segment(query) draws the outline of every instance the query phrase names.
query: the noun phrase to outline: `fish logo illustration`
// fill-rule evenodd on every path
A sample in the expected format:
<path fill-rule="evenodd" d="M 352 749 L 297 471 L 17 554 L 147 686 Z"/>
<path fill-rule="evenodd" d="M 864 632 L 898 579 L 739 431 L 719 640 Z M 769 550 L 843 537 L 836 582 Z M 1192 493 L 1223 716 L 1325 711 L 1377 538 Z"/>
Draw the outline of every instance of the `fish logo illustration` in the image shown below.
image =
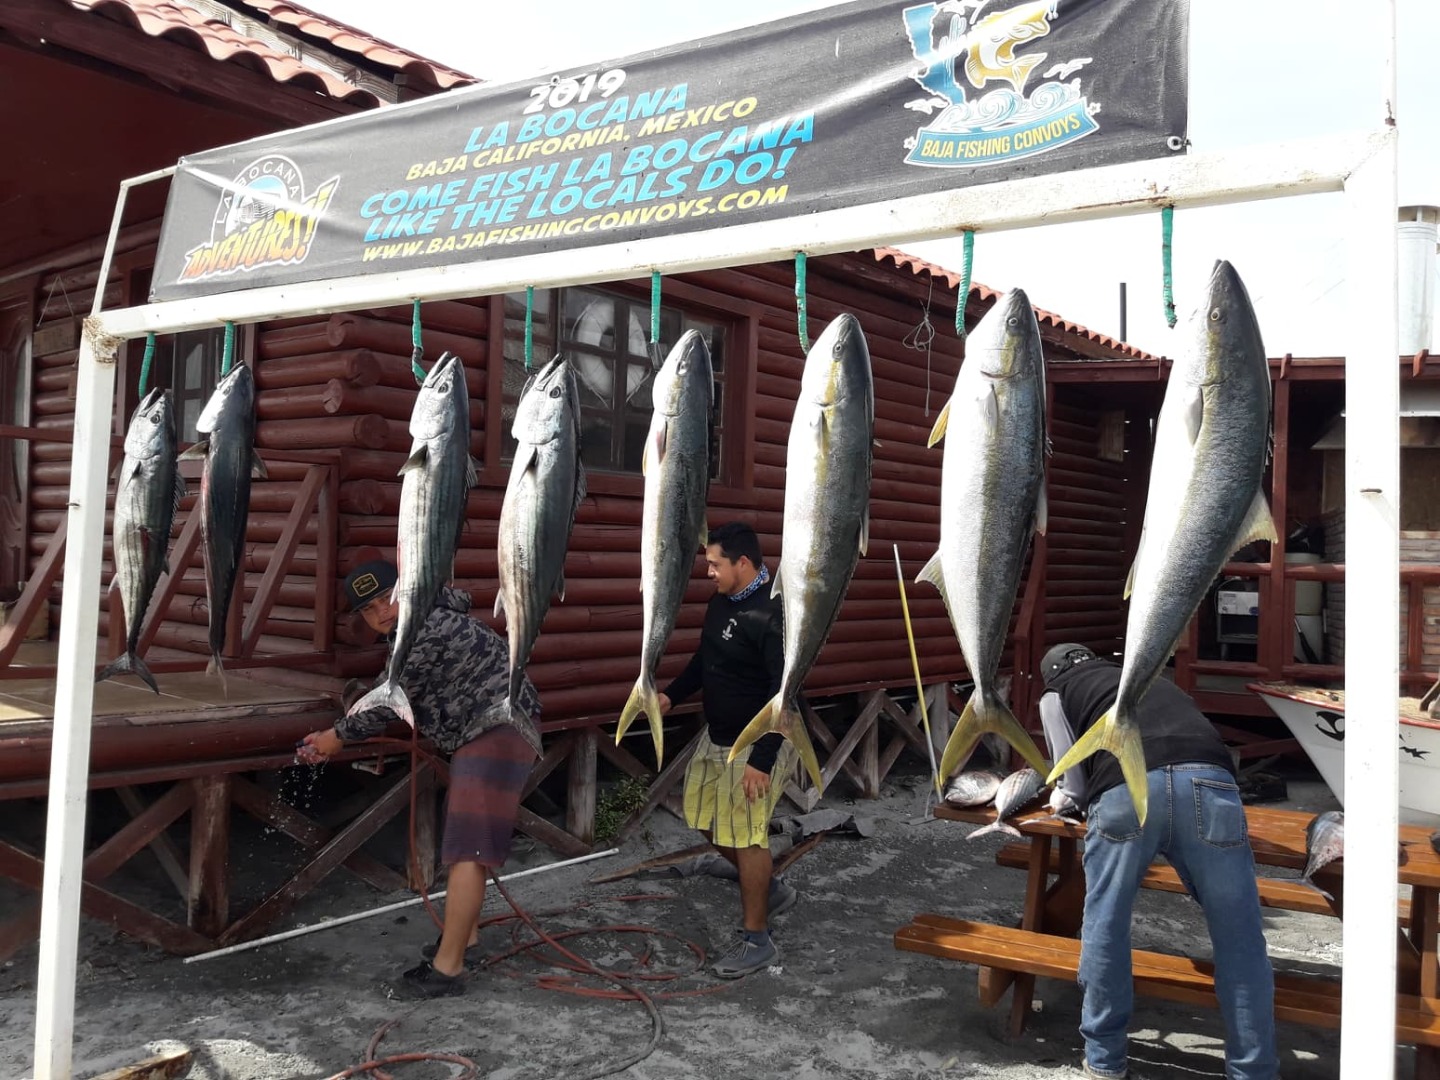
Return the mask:
<path fill-rule="evenodd" d="M 217 176 L 205 177 L 222 190 L 213 219 L 210 239 L 187 252 L 178 280 L 187 283 L 275 265 L 293 265 L 304 261 L 311 248 L 318 225 L 333 198 L 340 178 L 336 175 L 307 194 L 299 168 L 290 158 L 277 154 L 267 154 L 250 162 L 230 181 Z"/>
<path fill-rule="evenodd" d="M 1040 83 L 1027 93 L 1033 73 L 1050 57 L 1048 51 L 1034 51 L 1035 43 L 1049 35 L 1063 0 L 1029 0 L 1000 8 L 991 0 L 941 0 L 903 8 L 902 16 L 917 68 L 911 76 L 927 94 L 903 107 L 934 117 L 906 140 L 906 163 L 934 167 L 974 167 L 1006 162 L 1049 152 L 1099 130 L 1095 115 L 1101 107 L 1085 98 L 1078 73 L 1093 60 L 1088 57 L 1057 61 L 1044 71 Z M 1074 75 L 1069 84 L 1056 81 Z"/>

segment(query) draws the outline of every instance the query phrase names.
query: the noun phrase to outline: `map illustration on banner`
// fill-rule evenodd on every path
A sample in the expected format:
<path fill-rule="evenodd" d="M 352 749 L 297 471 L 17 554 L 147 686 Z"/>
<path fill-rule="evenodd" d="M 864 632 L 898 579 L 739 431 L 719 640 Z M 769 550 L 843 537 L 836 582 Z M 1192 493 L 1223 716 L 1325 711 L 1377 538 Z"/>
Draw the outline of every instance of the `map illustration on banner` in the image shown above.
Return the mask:
<path fill-rule="evenodd" d="M 151 297 L 160 300 L 247 288 L 554 251 L 792 217 L 940 192 L 953 187 L 1174 155 L 1186 142 L 1186 0 L 857 0 L 788 19 L 527 82 L 473 86 L 199 154 L 180 161 L 167 203 Z"/>
<path fill-rule="evenodd" d="M 1050 34 L 1051 22 L 1057 18 L 1060 0 L 1033 0 L 988 12 L 986 0 L 945 0 L 904 9 L 906 27 L 915 57 L 924 67 L 914 79 L 929 95 L 907 102 L 905 108 L 938 115 L 908 140 L 907 163 L 943 167 L 992 165 L 1057 149 L 1099 130 L 1093 115 L 1100 107 L 1085 100 L 1079 76 L 1064 85 L 1057 80 L 1073 76 L 1094 60 L 1087 56 L 1054 61 L 1039 77 L 1045 80 L 1027 94 L 1031 74 L 1049 58 L 1049 53 L 1036 50 L 1017 55 L 1016 50 Z M 1001 84 L 998 88 L 985 90 L 993 82 Z"/>

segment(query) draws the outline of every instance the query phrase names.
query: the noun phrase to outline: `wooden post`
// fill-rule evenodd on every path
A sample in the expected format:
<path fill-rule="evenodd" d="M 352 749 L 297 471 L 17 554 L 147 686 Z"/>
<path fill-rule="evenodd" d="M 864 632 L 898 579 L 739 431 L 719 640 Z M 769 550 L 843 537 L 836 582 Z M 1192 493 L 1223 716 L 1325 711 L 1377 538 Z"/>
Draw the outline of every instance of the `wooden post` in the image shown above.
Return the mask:
<path fill-rule="evenodd" d="M 406 872 L 409 888 L 413 891 L 427 890 L 435 883 L 437 862 L 437 792 L 434 771 L 422 765 L 417 771 L 413 780 L 415 788 L 412 810 L 414 817 L 411 839 L 413 844 L 413 856 L 407 863 Z"/>
<path fill-rule="evenodd" d="M 191 821 L 191 846 L 189 868 L 188 925 L 208 937 L 218 937 L 228 924 L 228 872 L 231 781 L 227 774 L 193 778 L 192 782 L 195 795 Z"/>
<path fill-rule="evenodd" d="M 1282 667 L 1293 660 L 1294 621 L 1291 606 L 1287 601 L 1285 553 L 1288 511 L 1288 474 L 1291 379 L 1281 378 L 1275 382 L 1274 400 L 1273 453 L 1271 472 L 1271 509 L 1279 541 L 1271 546 L 1269 574 L 1259 618 L 1257 661 L 1268 668 L 1268 678 L 1274 680 L 1282 678 Z"/>
<path fill-rule="evenodd" d="M 863 797 L 873 799 L 879 797 L 881 778 L 879 768 L 879 726 L 878 719 L 868 727 L 860 743 L 860 752 L 859 769 L 862 778 L 861 793 Z"/>
<path fill-rule="evenodd" d="M 587 845 L 593 844 L 595 836 L 597 737 L 597 728 L 586 728 L 577 733 L 576 744 L 568 763 L 568 783 L 566 817 L 567 830 Z"/>

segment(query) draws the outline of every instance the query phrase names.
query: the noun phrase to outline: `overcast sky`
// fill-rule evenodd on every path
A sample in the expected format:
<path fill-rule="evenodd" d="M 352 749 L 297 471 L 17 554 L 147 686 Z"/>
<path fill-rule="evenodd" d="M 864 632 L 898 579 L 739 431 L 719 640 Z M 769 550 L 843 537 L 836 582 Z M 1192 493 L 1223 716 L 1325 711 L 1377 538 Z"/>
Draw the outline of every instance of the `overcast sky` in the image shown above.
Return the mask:
<path fill-rule="evenodd" d="M 1354 20 L 1379 18 L 1385 0 L 1194 0 L 1191 16 L 1190 137 L 1196 153 L 1377 127 L 1380 58 L 1355 54 Z M 307 0 L 310 7 L 475 76 L 500 82 L 609 59 L 826 6 L 816 0 L 616 0 L 538 0 L 525 4 L 489 2 L 463 5 L 450 0 Z M 1342 196 L 1335 194 L 1177 212 L 1174 241 L 1175 295 L 1182 318 L 1198 303 L 1197 293 L 1216 257 L 1234 262 L 1256 303 L 1269 354 L 1336 355 L 1342 351 L 1346 273 Z M 1162 312 L 1159 217 L 1145 216 L 977 235 L 973 277 L 994 288 L 1024 287 L 1035 304 L 1113 336 L 1119 333 L 1119 283 L 1128 282 L 1128 337 L 1135 345 L 1157 352 L 1174 352 Z M 1440 204 L 1440 124 L 1433 111 L 1440 100 L 1440 0 L 1397 0 L 1399 24 L 1400 203 Z M 928 260 L 959 269 L 959 240 L 905 245 Z"/>

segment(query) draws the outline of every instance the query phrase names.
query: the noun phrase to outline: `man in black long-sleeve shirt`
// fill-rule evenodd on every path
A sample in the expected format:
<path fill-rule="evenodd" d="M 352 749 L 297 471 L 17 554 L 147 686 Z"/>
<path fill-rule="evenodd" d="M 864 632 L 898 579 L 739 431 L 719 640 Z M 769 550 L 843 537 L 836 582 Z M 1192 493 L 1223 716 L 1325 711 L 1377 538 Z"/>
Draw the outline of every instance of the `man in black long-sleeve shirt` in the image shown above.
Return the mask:
<path fill-rule="evenodd" d="M 687 822 L 706 836 L 739 872 L 744 928 L 712 967 L 719 977 L 738 978 L 777 962 L 779 954 L 769 934 L 769 920 L 793 906 L 799 896 L 791 886 L 774 877 L 768 836 L 770 818 L 784 782 L 795 766 L 795 751 L 776 734 L 767 735 L 739 755 L 733 764 L 727 761 L 731 745 L 750 721 L 779 690 L 783 669 L 783 616 L 779 598 L 772 598 L 757 536 L 749 526 L 733 521 L 710 532 L 706 555 L 709 577 L 716 583 L 716 594 L 708 603 L 700 647 L 682 673 L 660 695 L 662 713 L 701 690 L 708 728 L 687 768 L 684 802 Z"/>

